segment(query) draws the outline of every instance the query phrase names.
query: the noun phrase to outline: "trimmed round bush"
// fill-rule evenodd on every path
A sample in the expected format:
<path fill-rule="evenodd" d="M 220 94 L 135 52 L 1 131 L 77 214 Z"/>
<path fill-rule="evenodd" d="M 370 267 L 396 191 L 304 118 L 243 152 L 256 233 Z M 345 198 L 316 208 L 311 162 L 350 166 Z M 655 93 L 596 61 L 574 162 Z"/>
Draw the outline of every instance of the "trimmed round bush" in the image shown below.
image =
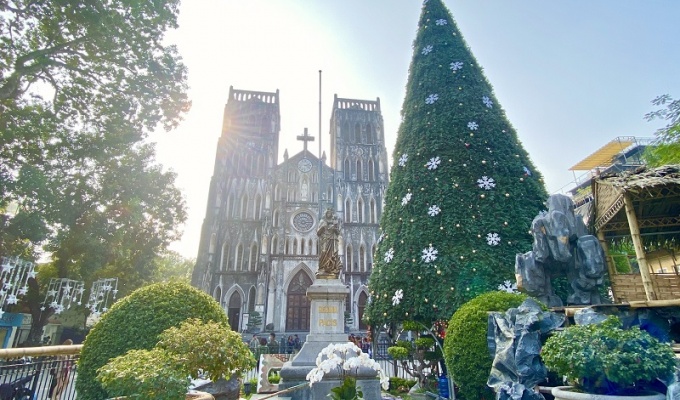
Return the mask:
<path fill-rule="evenodd" d="M 459 398 L 464 400 L 495 399 L 493 391 L 486 384 L 491 368 L 492 360 L 487 345 L 487 338 L 488 312 L 493 311 L 504 312 L 511 308 L 518 307 L 527 297 L 526 295 L 497 291 L 483 294 L 462 305 L 453 315 L 449 323 L 444 342 L 444 356 L 447 367 L 459 389 Z"/>
<path fill-rule="evenodd" d="M 114 304 L 111 308 L 92 329 L 85 340 L 78 365 L 78 373 L 76 385 L 79 400 L 100 400 L 110 397 L 96 379 L 98 369 L 103 366 L 112 358 L 120 356 L 133 349 L 150 350 L 156 345 L 162 332 L 169 328 L 178 326 L 188 318 L 196 318 L 205 322 L 214 321 L 228 328 L 227 316 L 216 300 L 205 293 L 185 283 L 171 282 L 150 285 L 139 289 Z"/>

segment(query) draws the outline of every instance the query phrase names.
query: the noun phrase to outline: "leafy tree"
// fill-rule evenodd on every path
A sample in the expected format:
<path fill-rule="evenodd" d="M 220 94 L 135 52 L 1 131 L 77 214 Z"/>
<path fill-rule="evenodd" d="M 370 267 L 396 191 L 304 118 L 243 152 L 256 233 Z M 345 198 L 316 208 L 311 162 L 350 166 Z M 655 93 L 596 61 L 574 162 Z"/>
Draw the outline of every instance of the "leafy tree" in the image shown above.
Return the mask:
<path fill-rule="evenodd" d="M 460 305 L 482 293 L 495 289 L 505 280 L 514 279 L 514 256 L 531 248 L 532 237 L 527 232 L 532 220 L 543 207 L 543 201 L 547 196 L 540 174 L 534 167 L 483 74 L 482 69 L 471 53 L 449 12 L 440 0 L 429 0 L 423 5 L 411 64 L 391 175 L 381 222 L 382 238 L 376 251 L 375 264 L 369 284 L 371 299 L 366 312 L 370 324 L 376 326 L 409 319 L 428 325 L 437 320 L 447 320 Z"/>
<path fill-rule="evenodd" d="M 164 282 L 172 280 L 177 280 L 185 283 L 190 284 L 192 270 L 195 264 L 195 260 L 186 258 L 174 251 L 170 250 L 166 250 L 155 258 L 155 264 L 156 268 L 154 282 Z"/>
<path fill-rule="evenodd" d="M 665 95 L 659 96 L 652 101 L 652 105 L 665 107 L 649 113 L 644 116 L 649 121 L 659 119 L 668 121 L 667 125 L 657 130 L 655 134 L 656 139 L 652 146 L 647 148 L 644 155 L 646 161 L 650 166 L 655 167 L 667 164 L 676 164 L 680 163 L 680 99 L 674 99 L 669 95 Z"/>
<path fill-rule="evenodd" d="M 178 0 L 113 0 L 108 2 L 0 0 L 0 168 L 0 251 L 4 255 L 23 255 L 32 260 L 39 251 L 50 251 L 57 276 L 85 280 L 87 284 L 100 277 L 120 276 L 122 294 L 153 279 L 156 255 L 179 236 L 178 225 L 186 219 L 184 200 L 174 185 L 175 175 L 155 164 L 153 147 L 141 143 L 159 125 L 168 130 L 176 126 L 190 106 L 187 96 L 186 70 L 175 48 L 162 44 L 165 31 L 177 27 Z M 31 281 L 28 302 L 35 321 L 31 337 L 39 339 L 39 331 L 50 313 L 39 311 L 40 288 L 37 281 Z"/>

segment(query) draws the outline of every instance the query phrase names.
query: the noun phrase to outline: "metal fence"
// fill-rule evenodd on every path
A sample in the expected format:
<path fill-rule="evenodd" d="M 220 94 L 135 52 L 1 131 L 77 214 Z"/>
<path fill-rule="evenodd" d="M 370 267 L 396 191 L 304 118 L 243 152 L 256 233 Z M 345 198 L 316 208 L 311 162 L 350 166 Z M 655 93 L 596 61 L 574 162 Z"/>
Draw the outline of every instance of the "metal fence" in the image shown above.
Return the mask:
<path fill-rule="evenodd" d="M 0 359 L 0 400 L 20 399 L 25 400 L 41 400 L 48 399 L 71 400 L 76 398 L 75 385 L 77 355 L 62 355 L 58 356 L 23 357 L 16 359 Z"/>

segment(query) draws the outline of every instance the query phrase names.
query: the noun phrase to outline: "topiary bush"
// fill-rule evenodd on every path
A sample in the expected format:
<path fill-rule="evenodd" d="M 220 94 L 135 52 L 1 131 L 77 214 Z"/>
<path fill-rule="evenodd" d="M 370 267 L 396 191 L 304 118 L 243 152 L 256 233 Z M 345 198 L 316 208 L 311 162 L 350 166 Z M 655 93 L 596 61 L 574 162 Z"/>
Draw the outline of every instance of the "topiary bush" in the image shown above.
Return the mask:
<path fill-rule="evenodd" d="M 114 304 L 111 308 L 90 331 L 85 340 L 78 365 L 76 388 L 80 400 L 100 400 L 110 397 L 96 379 L 97 370 L 103 366 L 112 358 L 120 356 L 133 349 L 152 349 L 159 340 L 159 335 L 168 328 L 178 326 L 186 319 L 192 317 L 205 321 L 214 321 L 228 327 L 227 316 L 220 306 L 212 297 L 185 283 L 169 282 L 150 285 L 139 289 Z"/>
<path fill-rule="evenodd" d="M 526 299 L 526 295 L 498 291 L 483 294 L 462 305 L 453 315 L 449 323 L 444 342 L 444 352 L 445 362 L 450 373 L 459 389 L 460 399 L 466 400 L 491 399 L 495 398 L 494 393 L 486 384 L 491 369 L 492 359 L 487 346 L 487 338 L 488 312 L 493 311 L 504 312 L 510 308 L 517 307 Z"/>

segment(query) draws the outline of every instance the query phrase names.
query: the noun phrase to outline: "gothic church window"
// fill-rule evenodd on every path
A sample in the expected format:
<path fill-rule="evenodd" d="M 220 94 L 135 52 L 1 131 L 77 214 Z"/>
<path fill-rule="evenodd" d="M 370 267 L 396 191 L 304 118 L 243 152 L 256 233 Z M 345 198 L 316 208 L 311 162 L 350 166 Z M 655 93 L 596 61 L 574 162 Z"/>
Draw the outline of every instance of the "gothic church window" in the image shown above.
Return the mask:
<path fill-rule="evenodd" d="M 365 266 L 365 261 L 366 263 L 365 256 L 365 249 L 363 245 L 361 245 L 359 251 L 359 269 L 361 272 L 365 272 L 366 271 Z"/>
<path fill-rule="evenodd" d="M 345 181 L 349 181 L 351 176 L 350 165 L 349 159 L 346 158 L 344 161 L 343 171 L 344 175 L 344 179 Z"/>
<path fill-rule="evenodd" d="M 362 167 L 362 163 L 361 159 L 358 159 L 356 165 L 356 169 L 357 175 L 356 180 L 359 181 L 363 180 Z"/>
<path fill-rule="evenodd" d="M 375 132 L 373 128 L 373 126 L 369 121 L 366 126 L 367 144 L 375 144 Z"/>
<path fill-rule="evenodd" d="M 251 313 L 255 310 L 256 294 L 256 290 L 254 286 L 251 286 L 248 297 L 248 303 L 247 308 L 249 313 Z"/>
<path fill-rule="evenodd" d="M 345 202 L 344 215 L 345 222 L 351 222 L 351 204 L 349 199 L 348 198 Z"/>
<path fill-rule="evenodd" d="M 352 249 L 351 245 L 348 245 L 346 249 L 346 271 L 352 271 L 353 269 L 353 256 Z"/>
<path fill-rule="evenodd" d="M 375 179 L 375 171 L 374 164 L 373 160 L 369 159 L 368 164 L 368 180 L 370 181 L 374 181 Z"/>
<path fill-rule="evenodd" d="M 277 254 L 278 252 L 278 237 L 275 236 L 272 241 L 271 255 L 272 254 Z"/>
<path fill-rule="evenodd" d="M 275 210 L 273 216 L 273 222 L 272 220 L 273 227 L 278 227 L 279 225 L 279 211 L 277 210 Z"/>
<path fill-rule="evenodd" d="M 257 244 L 254 243 L 251 247 L 250 252 L 250 257 L 248 269 L 250 271 L 254 271 L 256 270 L 257 262 L 257 254 L 258 256 Z"/>
<path fill-rule="evenodd" d="M 358 200 L 357 207 L 358 222 L 362 223 L 366 222 L 364 220 L 364 204 L 362 199 L 361 198 Z"/>
<path fill-rule="evenodd" d="M 248 196 L 249 195 L 245 194 L 242 196 L 241 205 L 241 212 L 240 214 L 242 219 L 246 219 L 247 218 L 248 202 Z"/>
<path fill-rule="evenodd" d="M 229 257 L 229 245 L 226 243 L 224 243 L 222 249 L 220 263 L 220 271 L 224 271 L 227 267 L 227 261 Z"/>
<path fill-rule="evenodd" d="M 255 219 L 260 219 L 261 217 L 261 211 L 262 201 L 262 197 L 258 194 L 255 199 L 254 216 Z"/>
<path fill-rule="evenodd" d="M 376 216 L 377 212 L 376 207 L 376 203 L 374 199 L 371 199 L 370 202 L 369 206 L 370 210 L 370 223 L 373 224 L 377 223 L 377 219 Z"/>
<path fill-rule="evenodd" d="M 292 253 L 293 255 L 297 255 L 298 253 L 298 240 L 296 238 L 293 240 L 293 244 Z"/>
<path fill-rule="evenodd" d="M 244 257 L 244 252 L 243 245 L 239 244 L 237 248 L 237 250 L 235 262 L 235 270 L 239 271 L 243 271 Z"/>
<path fill-rule="evenodd" d="M 309 239 L 308 242 L 308 255 L 312 255 L 313 253 L 313 243 L 311 239 Z"/>
<path fill-rule="evenodd" d="M 359 123 L 357 122 L 355 125 L 353 135 L 351 139 L 352 143 L 356 143 L 360 141 L 361 133 L 361 127 Z"/>
<path fill-rule="evenodd" d="M 214 232 L 211 236 L 209 244 L 209 248 L 208 252 L 210 255 L 214 254 L 215 250 L 216 242 L 216 235 Z"/>

